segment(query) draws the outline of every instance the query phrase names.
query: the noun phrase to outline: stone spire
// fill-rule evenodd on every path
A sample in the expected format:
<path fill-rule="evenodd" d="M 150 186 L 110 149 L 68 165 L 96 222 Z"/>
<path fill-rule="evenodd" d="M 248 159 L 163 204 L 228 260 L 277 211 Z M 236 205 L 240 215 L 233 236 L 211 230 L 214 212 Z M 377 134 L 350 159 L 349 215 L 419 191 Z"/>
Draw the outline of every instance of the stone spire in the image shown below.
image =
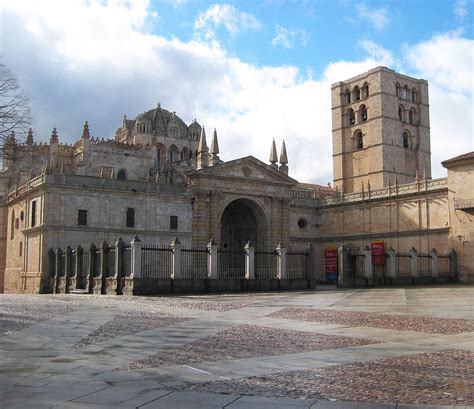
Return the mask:
<path fill-rule="evenodd" d="M 50 138 L 50 144 L 58 144 L 58 134 L 56 128 L 57 127 L 54 127 Z"/>
<path fill-rule="evenodd" d="M 208 166 L 208 149 L 206 139 L 206 135 L 204 126 L 203 125 L 201 132 L 198 148 L 197 155 L 197 167 L 198 169 L 203 168 Z"/>
<path fill-rule="evenodd" d="M 15 145 L 16 143 L 16 139 L 14 131 L 13 130 L 8 138 L 7 137 L 6 144 L 8 144 Z"/>
<path fill-rule="evenodd" d="M 215 128 L 214 127 L 213 137 L 211 145 L 210 154 L 210 166 L 217 165 L 220 161 L 218 154 L 219 154 L 219 147 L 218 143 L 217 132 Z"/>
<path fill-rule="evenodd" d="M 90 139 L 90 135 L 89 126 L 87 121 L 86 120 L 83 128 L 82 139 Z"/>
<path fill-rule="evenodd" d="M 283 140 L 280 154 L 280 158 L 279 160 L 280 164 L 279 171 L 280 171 L 285 174 L 288 175 L 288 165 L 287 167 L 288 161 L 286 149 L 285 141 Z"/>
<path fill-rule="evenodd" d="M 273 138 L 272 147 L 271 145 L 270 159 L 269 157 L 270 166 L 274 168 L 278 169 L 278 164 L 277 166 L 278 158 L 277 152 L 276 148 L 275 141 Z"/>
<path fill-rule="evenodd" d="M 31 129 L 30 127 L 27 135 L 26 142 L 26 143 L 28 146 L 32 146 L 34 142 L 33 137 L 32 127 Z"/>

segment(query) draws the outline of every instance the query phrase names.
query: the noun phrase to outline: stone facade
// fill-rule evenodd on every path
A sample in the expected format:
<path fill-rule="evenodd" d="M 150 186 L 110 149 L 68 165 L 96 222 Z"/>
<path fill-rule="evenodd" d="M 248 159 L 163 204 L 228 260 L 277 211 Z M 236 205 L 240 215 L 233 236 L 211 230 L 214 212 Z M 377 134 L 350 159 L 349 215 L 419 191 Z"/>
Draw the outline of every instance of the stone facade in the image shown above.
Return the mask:
<path fill-rule="evenodd" d="M 290 249 L 305 249 L 309 242 L 315 246 L 316 279 L 324 280 L 324 250 L 346 244 L 362 249 L 375 240 L 384 240 L 386 246 L 405 254 L 415 247 L 420 253 L 427 254 L 434 248 L 442 255 L 454 248 L 458 254 L 459 274 L 462 281 L 474 281 L 473 239 L 474 219 L 472 215 L 474 158 L 472 153 L 442 163 L 448 170 L 448 178 L 431 180 L 428 93 L 427 82 L 404 76 L 381 66 L 360 76 L 332 85 L 333 108 L 334 188 L 297 182 L 288 175 L 288 158 L 283 144 L 279 161 L 273 141 L 269 165 L 250 156 L 226 162 L 220 161 L 217 134 L 214 130 L 210 151 L 207 147 L 205 129 L 195 121 L 188 126 L 176 115 L 158 106 L 130 121 L 125 116 L 112 141 L 92 138 L 86 122 L 81 138 L 72 145 L 59 144 L 60 137 L 54 128 L 49 144 L 35 144 L 31 132 L 25 144 L 18 144 L 13 135 L 5 145 L 5 158 L 0 178 L 0 290 L 7 292 L 37 292 L 48 264 L 48 249 L 80 245 L 86 248 L 93 242 L 115 242 L 119 236 L 127 243 L 137 234 L 143 243 L 167 245 L 177 236 L 184 247 L 204 247 L 213 238 L 220 248 L 241 249 L 247 241 L 255 242 L 256 249 L 273 249 L 279 244 Z"/>

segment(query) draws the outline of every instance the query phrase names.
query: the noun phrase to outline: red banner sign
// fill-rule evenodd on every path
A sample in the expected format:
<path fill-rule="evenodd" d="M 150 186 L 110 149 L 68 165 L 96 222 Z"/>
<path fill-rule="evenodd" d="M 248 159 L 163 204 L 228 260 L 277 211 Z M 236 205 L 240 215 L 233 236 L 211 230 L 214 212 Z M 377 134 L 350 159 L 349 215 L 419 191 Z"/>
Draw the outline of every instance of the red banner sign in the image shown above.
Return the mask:
<path fill-rule="evenodd" d="M 338 253 L 337 248 L 333 248 L 329 249 L 324 249 L 324 266 L 325 270 L 326 280 L 332 282 L 336 282 L 337 278 L 338 264 Z"/>
<path fill-rule="evenodd" d="M 374 241 L 373 240 L 371 250 L 372 248 L 372 264 L 375 265 L 382 265 L 382 267 L 385 263 L 385 251 L 384 242 L 385 241 L 381 240 L 379 241 Z"/>

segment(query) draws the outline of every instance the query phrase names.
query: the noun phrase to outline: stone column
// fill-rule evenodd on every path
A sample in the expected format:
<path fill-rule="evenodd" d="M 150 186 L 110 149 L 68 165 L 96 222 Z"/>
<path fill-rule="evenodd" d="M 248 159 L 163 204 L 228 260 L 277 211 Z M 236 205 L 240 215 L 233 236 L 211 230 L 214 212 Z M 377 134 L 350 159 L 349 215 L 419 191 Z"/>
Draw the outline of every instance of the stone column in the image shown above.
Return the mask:
<path fill-rule="evenodd" d="M 364 261 L 364 278 L 369 279 L 373 278 L 372 254 L 371 250 L 369 246 L 365 246 L 364 251 L 363 249 Z"/>
<path fill-rule="evenodd" d="M 171 277 L 173 280 L 182 278 L 181 273 L 181 244 L 178 238 L 176 237 L 171 243 L 171 247 L 173 252 L 172 265 L 172 272 Z"/>
<path fill-rule="evenodd" d="M 277 278 L 281 280 L 283 279 L 287 279 L 288 278 L 287 274 L 286 263 L 286 256 L 287 250 L 284 246 L 283 248 L 281 241 L 276 248 L 277 254 Z"/>
<path fill-rule="evenodd" d="M 142 246 L 142 242 L 136 234 L 131 242 L 131 278 L 135 279 L 136 278 L 141 278 L 142 274 L 141 270 Z"/>
<path fill-rule="evenodd" d="M 245 246 L 244 248 L 245 252 L 245 278 L 249 280 L 251 280 L 255 279 L 255 249 L 252 245 L 250 241 L 248 241 Z"/>
<path fill-rule="evenodd" d="M 347 285 L 346 280 L 347 282 L 346 272 L 348 265 L 348 252 L 347 248 L 343 245 L 341 245 L 338 249 L 338 287 L 343 287 Z"/>
<path fill-rule="evenodd" d="M 105 294 L 106 267 L 107 260 L 107 256 L 109 251 L 107 241 L 102 241 L 99 248 L 99 273 L 94 277 L 94 281 L 93 294 Z"/>
<path fill-rule="evenodd" d="M 122 290 L 124 283 L 124 260 L 125 244 L 120 236 L 115 245 L 115 274 L 111 279 L 107 287 L 108 293 L 120 295 L 122 294 Z"/>
<path fill-rule="evenodd" d="M 431 274 L 434 280 L 435 279 L 439 276 L 438 258 L 438 254 L 435 248 L 433 248 L 430 253 L 430 260 Z"/>
<path fill-rule="evenodd" d="M 61 293 L 61 287 L 60 283 L 62 271 L 61 273 L 62 254 L 63 254 L 62 251 L 60 247 L 59 246 L 55 252 L 55 272 L 56 272 L 55 276 L 53 293 Z"/>
<path fill-rule="evenodd" d="M 411 276 L 414 278 L 418 276 L 418 255 L 417 251 L 413 246 L 409 253 L 411 258 Z"/>
<path fill-rule="evenodd" d="M 69 278 L 69 292 L 79 287 L 77 286 L 83 287 L 82 283 L 83 277 L 83 249 L 79 244 L 75 250 L 75 274 Z"/>
<path fill-rule="evenodd" d="M 207 246 L 208 254 L 208 278 L 212 279 L 216 279 L 218 278 L 217 273 L 217 260 L 218 256 L 217 249 L 217 244 L 214 239 L 211 238 Z"/>
<path fill-rule="evenodd" d="M 395 251 L 391 246 L 387 251 L 387 274 L 389 278 L 395 278 L 397 277 L 396 266 L 396 255 Z"/>

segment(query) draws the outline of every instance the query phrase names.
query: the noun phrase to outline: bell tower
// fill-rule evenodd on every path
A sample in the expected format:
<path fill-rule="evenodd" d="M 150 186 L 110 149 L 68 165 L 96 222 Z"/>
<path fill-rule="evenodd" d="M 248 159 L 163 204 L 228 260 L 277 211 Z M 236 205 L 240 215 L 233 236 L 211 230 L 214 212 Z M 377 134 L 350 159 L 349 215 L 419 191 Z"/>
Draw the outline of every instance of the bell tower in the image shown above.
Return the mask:
<path fill-rule="evenodd" d="M 332 100 L 332 127 L 334 186 L 344 193 L 358 192 L 370 182 L 371 189 L 378 189 L 395 183 L 402 184 L 414 181 L 419 174 L 431 178 L 429 111 L 428 84 L 426 80 L 405 76 L 385 67 L 377 67 L 353 78 L 333 84 L 331 88 Z"/>

